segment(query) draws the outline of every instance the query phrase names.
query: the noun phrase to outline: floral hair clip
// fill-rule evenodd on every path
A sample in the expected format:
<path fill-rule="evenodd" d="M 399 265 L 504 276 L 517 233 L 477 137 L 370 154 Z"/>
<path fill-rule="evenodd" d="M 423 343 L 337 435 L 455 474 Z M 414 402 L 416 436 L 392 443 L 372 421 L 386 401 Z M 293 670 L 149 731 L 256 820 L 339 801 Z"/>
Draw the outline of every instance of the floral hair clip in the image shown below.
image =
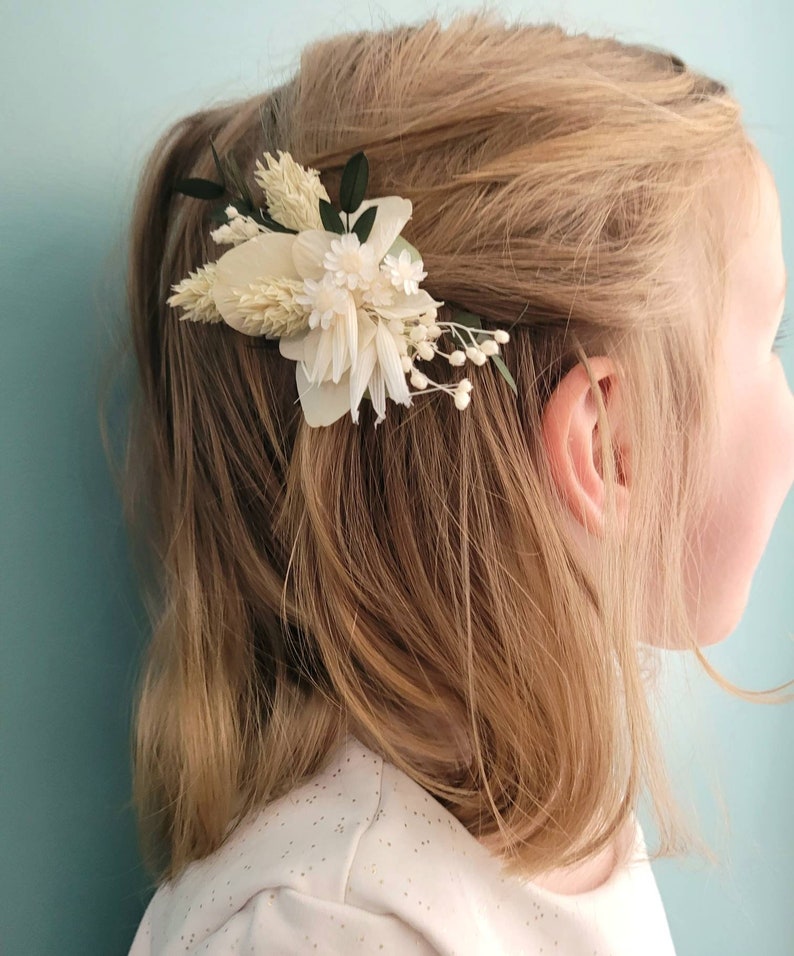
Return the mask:
<path fill-rule="evenodd" d="M 204 264 L 176 285 L 166 303 L 184 310 L 179 319 L 210 323 L 223 321 L 246 335 L 277 341 L 280 354 L 296 362 L 297 390 L 307 423 L 313 427 L 330 425 L 348 411 L 357 425 L 361 399 L 368 396 L 377 414 L 376 426 L 385 419 L 386 396 L 409 407 L 413 396 L 405 376 L 418 391 L 447 391 L 461 411 L 469 405 L 472 383 L 465 377 L 454 386 L 436 383 L 414 363 L 443 354 L 452 366 L 461 366 L 468 360 L 479 366 L 491 357 L 516 394 L 515 382 L 497 352 L 510 339 L 505 330 L 483 331 L 478 315 L 456 311 L 456 321 L 436 322 L 438 308 L 443 305 L 418 286 L 426 276 L 420 253 L 399 234 L 413 213 L 411 201 L 395 196 L 364 200 L 370 168 L 364 152 L 358 152 L 345 164 L 340 185 L 340 212 L 332 205 L 316 169 L 300 167 L 288 152 L 264 153 L 266 167 L 258 159 L 254 176 L 266 195 L 267 211 L 257 208 L 236 165 L 228 159 L 225 169 L 212 143 L 212 152 L 222 183 L 201 179 L 178 180 L 172 190 L 200 199 L 220 199 L 232 184 L 241 195 L 216 210 L 212 218 L 223 223 L 209 234 L 215 243 L 234 246 L 215 262 Z M 440 351 L 436 340 L 448 329 L 459 348 L 449 353 Z"/>

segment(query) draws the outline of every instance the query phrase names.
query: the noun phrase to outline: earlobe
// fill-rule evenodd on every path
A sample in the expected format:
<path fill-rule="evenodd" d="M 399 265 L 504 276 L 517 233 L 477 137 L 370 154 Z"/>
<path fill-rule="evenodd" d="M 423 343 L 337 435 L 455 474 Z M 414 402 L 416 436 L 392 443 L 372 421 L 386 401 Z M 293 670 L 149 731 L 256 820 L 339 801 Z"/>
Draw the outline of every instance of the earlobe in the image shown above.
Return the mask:
<path fill-rule="evenodd" d="M 598 422 L 597 405 L 586 369 L 580 362 L 564 376 L 545 406 L 542 418 L 542 434 L 552 476 L 572 516 L 588 533 L 599 537 L 603 536 L 605 523 L 606 489 L 602 459 L 604 452 Z M 588 360 L 600 389 L 613 433 L 611 450 L 615 463 L 618 514 L 624 521 L 628 505 L 628 449 L 619 443 L 621 407 L 617 369 L 610 358 L 599 356 Z"/>

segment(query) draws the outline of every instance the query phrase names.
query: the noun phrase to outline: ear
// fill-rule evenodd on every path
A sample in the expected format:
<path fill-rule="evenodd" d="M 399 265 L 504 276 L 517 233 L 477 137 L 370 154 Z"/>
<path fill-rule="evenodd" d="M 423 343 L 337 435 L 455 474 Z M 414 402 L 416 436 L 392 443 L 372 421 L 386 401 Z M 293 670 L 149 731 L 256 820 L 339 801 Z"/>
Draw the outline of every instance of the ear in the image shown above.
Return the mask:
<path fill-rule="evenodd" d="M 604 533 L 606 496 L 602 456 L 608 450 L 603 449 L 597 418 L 597 405 L 586 369 L 580 362 L 566 374 L 548 400 L 542 416 L 542 435 L 552 475 L 574 519 L 589 533 L 601 537 Z M 612 432 L 612 453 L 615 461 L 616 481 L 616 505 L 621 524 L 625 521 L 629 495 L 629 450 L 623 439 L 623 420 L 620 384 L 615 363 L 607 357 L 599 356 L 588 360 L 601 392 Z"/>

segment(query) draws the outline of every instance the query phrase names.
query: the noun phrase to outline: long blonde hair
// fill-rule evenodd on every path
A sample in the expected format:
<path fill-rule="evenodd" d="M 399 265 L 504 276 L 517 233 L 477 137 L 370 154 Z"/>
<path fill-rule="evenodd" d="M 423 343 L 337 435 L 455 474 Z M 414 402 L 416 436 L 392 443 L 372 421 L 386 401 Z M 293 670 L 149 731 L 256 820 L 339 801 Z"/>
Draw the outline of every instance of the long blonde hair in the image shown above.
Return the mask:
<path fill-rule="evenodd" d="M 652 671 L 643 641 L 688 645 L 713 675 L 691 631 L 683 584 L 686 531 L 706 499 L 708 450 L 715 434 L 714 361 L 725 284 L 726 228 L 716 186 L 731 176 L 740 210 L 748 203 L 752 151 L 735 102 L 723 87 L 663 51 L 543 25 L 511 25 L 489 12 L 325 39 L 306 47 L 294 78 L 261 95 L 200 110 L 172 124 L 153 147 L 140 179 L 131 227 L 128 302 L 138 386 L 121 470 L 125 508 L 154 625 L 134 703 L 134 797 L 145 861 L 156 882 L 175 879 L 187 864 L 214 852 L 239 821 L 316 772 L 348 731 L 403 769 L 503 858 L 508 871 L 530 875 L 586 859 L 611 842 L 647 789 L 661 838 L 657 855 L 685 851 L 693 839 L 668 783 L 647 694 Z M 410 408 L 389 403 L 387 420 L 376 430 L 367 400 L 357 427 L 346 417 L 326 428 L 308 428 L 296 403 L 295 364 L 224 325 L 184 323 L 165 303 L 172 284 L 223 252 L 210 241 L 206 205 L 170 191 L 176 178 L 214 176 L 210 140 L 249 172 L 263 151 L 289 150 L 298 162 L 318 169 L 334 202 L 344 160 L 362 148 L 370 159 L 370 196 L 400 194 L 414 203 L 404 235 L 424 256 L 427 291 L 512 332 L 502 355 L 518 385 L 518 399 L 494 366 L 432 369 L 440 382 L 472 377 L 472 402 L 463 413 L 442 392 L 418 397 Z M 624 535 L 608 534 L 596 566 L 582 566 L 564 532 L 564 511 L 540 438 L 542 408 L 561 377 L 579 361 L 590 374 L 608 447 L 609 422 L 587 359 L 600 353 L 619 362 L 631 437 L 631 511 Z M 605 478 L 612 505 L 616 463 L 605 455 Z"/>

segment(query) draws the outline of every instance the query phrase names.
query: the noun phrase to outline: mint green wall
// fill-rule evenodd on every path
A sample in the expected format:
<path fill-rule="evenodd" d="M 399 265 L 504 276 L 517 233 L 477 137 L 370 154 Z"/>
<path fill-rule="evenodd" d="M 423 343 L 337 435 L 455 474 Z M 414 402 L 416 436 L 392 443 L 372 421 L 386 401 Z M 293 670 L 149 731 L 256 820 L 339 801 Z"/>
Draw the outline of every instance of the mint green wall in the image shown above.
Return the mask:
<path fill-rule="evenodd" d="M 1 948 L 11 956 L 125 954 L 146 900 L 129 809 L 128 714 L 133 669 L 145 637 L 145 624 L 126 553 L 120 515 L 100 448 L 95 410 L 99 364 L 119 323 L 123 236 L 135 174 L 154 136 L 171 120 L 208 100 L 253 92 L 290 73 L 299 47 L 319 34 L 421 17 L 427 6 L 412 0 L 387 8 L 357 0 L 336 4 L 186 0 L 43 3 L 5 7 L 0 64 L 3 94 L 0 266 L 3 294 L 1 487 L 2 641 L 0 712 L 2 785 Z M 680 956 L 789 955 L 794 952 L 794 819 L 792 811 L 794 708 L 755 706 L 729 697 L 675 658 L 670 660 L 667 743 L 671 757 L 723 865 L 715 870 L 698 861 L 654 864 Z M 740 98 L 752 133 L 776 176 L 782 203 L 787 260 L 791 264 L 794 200 L 791 43 L 794 16 L 787 0 L 748 4 L 742 0 L 613 0 L 599 3 L 597 20 L 587 0 L 532 5 L 529 1 L 501 7 L 529 19 L 556 19 L 569 27 L 662 45 L 727 83 Z M 794 674 L 794 648 L 786 636 L 794 620 L 794 496 L 789 496 L 757 575 L 745 620 L 729 640 L 707 654 L 726 675 L 748 687 L 771 686 Z M 733 828 L 724 833 L 711 784 L 718 779 Z M 794 375 L 792 347 L 784 361 Z"/>

